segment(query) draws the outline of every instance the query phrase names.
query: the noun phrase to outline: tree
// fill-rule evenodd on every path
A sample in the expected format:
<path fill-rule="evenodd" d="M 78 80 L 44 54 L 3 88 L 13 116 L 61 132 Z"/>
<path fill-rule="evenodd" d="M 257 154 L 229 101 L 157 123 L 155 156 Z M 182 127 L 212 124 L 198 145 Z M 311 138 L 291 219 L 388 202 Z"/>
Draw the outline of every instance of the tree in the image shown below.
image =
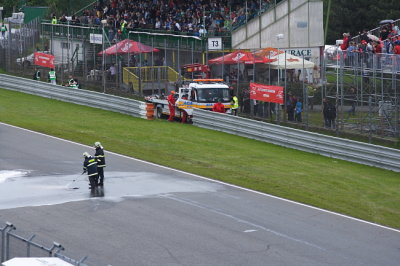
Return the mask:
<path fill-rule="evenodd" d="M 330 14 L 327 14 L 327 8 L 329 0 L 324 0 L 324 15 L 329 17 L 329 23 L 326 43 L 329 44 L 335 43 L 335 39 L 341 39 L 344 32 L 350 32 L 353 37 L 364 29 L 370 30 L 379 26 L 379 21 L 386 19 L 400 19 L 400 1 L 392 0 L 387 0 L 383 1 L 377 0 L 365 0 L 361 1 L 357 0 L 332 0 Z"/>
<path fill-rule="evenodd" d="M 0 0 L 3 2 L 0 6 L 4 6 L 3 17 L 7 17 L 11 16 L 13 11 L 18 12 L 24 5 L 29 6 L 45 6 L 49 7 L 49 11 L 59 16 L 63 14 L 71 15 L 82 8 L 93 2 L 93 0 L 34 0 L 27 0 L 23 1 L 7 0 Z"/>

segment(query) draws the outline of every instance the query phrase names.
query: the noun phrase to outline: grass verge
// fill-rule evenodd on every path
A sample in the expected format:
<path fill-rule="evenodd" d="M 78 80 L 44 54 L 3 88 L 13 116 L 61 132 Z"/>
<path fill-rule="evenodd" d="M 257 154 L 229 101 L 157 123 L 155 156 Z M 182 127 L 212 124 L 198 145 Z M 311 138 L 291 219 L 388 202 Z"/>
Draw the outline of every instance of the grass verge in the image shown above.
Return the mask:
<path fill-rule="evenodd" d="M 400 228 L 400 174 L 393 172 L 285 148 L 241 137 L 176 123 L 171 123 L 161 120 L 149 121 L 117 113 L 72 104 L 21 93 L 0 89 L 0 121 L 6 123 L 89 145 L 98 140 L 102 142 L 107 150 L 215 179 L 333 211 L 396 228 Z"/>

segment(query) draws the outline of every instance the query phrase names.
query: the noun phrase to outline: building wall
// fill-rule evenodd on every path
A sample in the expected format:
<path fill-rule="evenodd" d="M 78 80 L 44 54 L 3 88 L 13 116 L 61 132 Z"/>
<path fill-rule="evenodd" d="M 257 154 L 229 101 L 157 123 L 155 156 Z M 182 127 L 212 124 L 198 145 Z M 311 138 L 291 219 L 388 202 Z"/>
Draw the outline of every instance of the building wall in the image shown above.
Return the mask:
<path fill-rule="evenodd" d="M 72 40 L 69 41 L 69 50 L 68 47 L 68 43 L 67 39 L 56 39 L 54 38 L 50 43 L 50 48 L 52 52 L 52 53 L 55 57 L 55 62 L 57 63 L 61 63 L 65 65 L 69 64 L 68 63 L 71 59 L 77 46 L 79 47 L 78 52 L 78 60 L 82 62 L 84 56 L 83 51 L 83 43 L 82 41 Z"/>
<path fill-rule="evenodd" d="M 323 22 L 323 0 L 288 0 L 280 3 L 274 8 L 264 13 L 259 17 L 252 20 L 232 33 L 232 47 L 238 49 L 254 49 L 270 47 L 285 48 L 319 47 L 324 45 Z"/>

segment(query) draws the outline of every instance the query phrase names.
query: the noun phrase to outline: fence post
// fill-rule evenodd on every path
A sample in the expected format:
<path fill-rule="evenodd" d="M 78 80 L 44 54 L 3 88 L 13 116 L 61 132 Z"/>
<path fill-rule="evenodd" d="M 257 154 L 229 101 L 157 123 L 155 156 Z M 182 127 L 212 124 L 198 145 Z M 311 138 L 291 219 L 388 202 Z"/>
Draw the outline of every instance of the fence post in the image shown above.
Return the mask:
<path fill-rule="evenodd" d="M 27 257 L 30 257 L 30 248 L 31 242 L 36 235 L 32 235 L 27 241 Z"/>
<path fill-rule="evenodd" d="M 368 133 L 368 138 L 370 144 L 372 141 L 372 98 L 370 95 L 368 98 L 368 130 L 369 128 Z"/>
<path fill-rule="evenodd" d="M 15 230 L 16 228 L 12 223 L 8 222 L 7 222 L 5 227 L 2 230 L 1 228 L 2 233 L 3 249 L 1 262 L 3 262 L 6 260 L 8 260 L 9 254 L 9 238 L 8 234 L 11 230 Z"/>
<path fill-rule="evenodd" d="M 50 249 L 34 242 L 33 241 L 36 235 L 34 234 L 29 238 L 25 238 L 20 236 L 15 233 L 11 233 L 12 230 L 16 230 L 16 227 L 12 223 L 8 222 L 3 228 L 0 228 L 1 239 L 0 240 L 0 252 L 1 258 L 0 265 L 1 263 L 10 259 L 10 250 L 12 250 L 10 247 L 10 239 L 11 237 L 16 240 L 22 243 L 27 243 L 27 247 L 26 254 L 27 257 L 31 257 L 31 246 L 32 246 L 48 253 L 48 257 L 59 257 L 65 261 L 73 263 L 75 265 L 79 265 L 84 266 L 83 262 L 89 257 L 86 256 L 77 261 L 58 253 L 61 251 L 65 250 L 63 246 L 57 242 L 53 242 L 53 245 Z M 32 257 L 35 257 L 34 253 Z"/>

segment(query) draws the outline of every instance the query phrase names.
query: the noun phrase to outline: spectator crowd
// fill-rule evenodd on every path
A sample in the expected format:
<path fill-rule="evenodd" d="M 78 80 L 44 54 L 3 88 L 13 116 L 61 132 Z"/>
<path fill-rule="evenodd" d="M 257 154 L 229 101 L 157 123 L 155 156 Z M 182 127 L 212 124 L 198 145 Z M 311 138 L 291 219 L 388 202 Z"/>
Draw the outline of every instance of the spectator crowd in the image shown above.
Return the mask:
<path fill-rule="evenodd" d="M 195 36 L 204 36 L 210 32 L 214 35 L 221 35 L 235 27 L 254 17 L 262 11 L 260 10 L 265 10 L 276 1 L 268 0 L 250 0 L 246 1 L 236 0 L 196 0 L 192 1 L 178 0 L 100 0 L 90 9 L 84 10 L 82 15 L 69 17 L 65 14 L 60 17 L 53 16 L 53 23 L 69 23 L 73 25 L 80 25 L 101 26 L 103 22 L 107 28 L 109 40 L 122 39 L 128 30 L 136 30 L 141 29 L 165 31 L 177 33 L 183 33 Z"/>
<path fill-rule="evenodd" d="M 379 36 L 372 35 L 368 31 L 364 29 L 362 33 L 360 33 L 359 38 L 354 38 L 352 39 L 349 33 L 343 33 L 343 41 L 339 48 L 343 51 L 346 51 L 346 65 L 354 65 L 356 60 L 361 57 L 356 55 L 363 55 L 364 62 L 366 63 L 367 67 L 371 67 L 372 61 L 372 54 L 376 54 L 380 56 L 382 54 L 391 54 L 400 55 L 400 32 L 399 28 L 394 22 L 389 22 L 385 24 L 381 25 Z M 380 68 L 382 63 L 378 59 L 378 68 Z M 399 64 L 400 59 L 398 59 L 396 64 Z"/>

